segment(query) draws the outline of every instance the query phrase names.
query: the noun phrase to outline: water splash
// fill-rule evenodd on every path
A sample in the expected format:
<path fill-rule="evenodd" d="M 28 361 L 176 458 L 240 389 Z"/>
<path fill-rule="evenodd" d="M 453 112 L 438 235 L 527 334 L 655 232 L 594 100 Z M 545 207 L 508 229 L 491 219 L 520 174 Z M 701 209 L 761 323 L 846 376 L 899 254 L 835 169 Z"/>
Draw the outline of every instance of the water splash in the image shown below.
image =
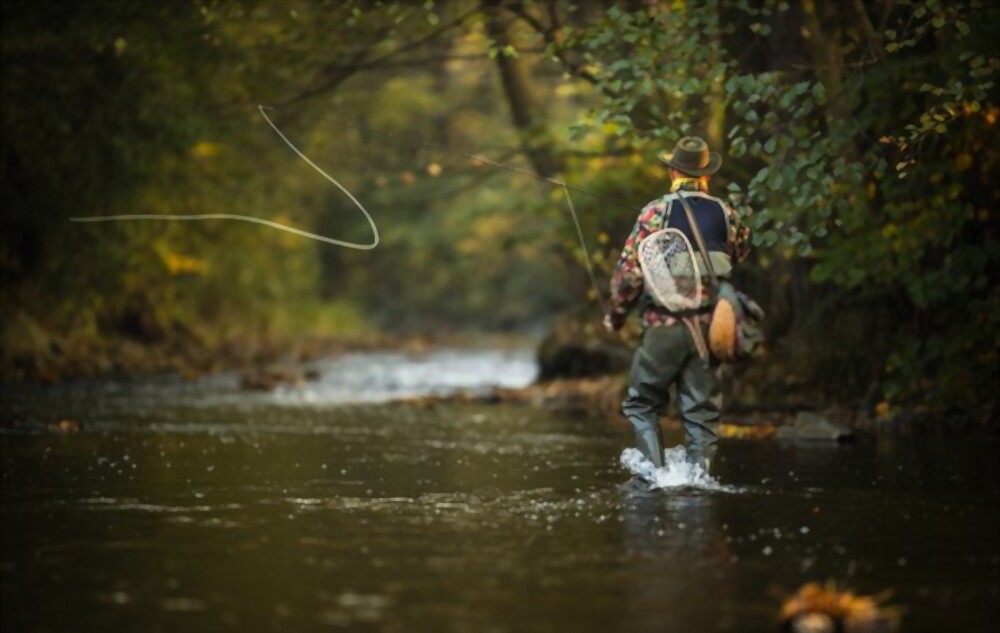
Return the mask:
<path fill-rule="evenodd" d="M 686 450 L 682 445 L 664 450 L 664 467 L 658 468 L 638 450 L 634 448 L 628 448 L 623 451 L 620 458 L 621 465 L 633 474 L 652 482 L 656 488 L 667 489 L 686 487 L 717 491 L 734 492 L 735 488 L 723 485 L 717 480 L 713 478 L 699 465 L 688 461 Z"/>

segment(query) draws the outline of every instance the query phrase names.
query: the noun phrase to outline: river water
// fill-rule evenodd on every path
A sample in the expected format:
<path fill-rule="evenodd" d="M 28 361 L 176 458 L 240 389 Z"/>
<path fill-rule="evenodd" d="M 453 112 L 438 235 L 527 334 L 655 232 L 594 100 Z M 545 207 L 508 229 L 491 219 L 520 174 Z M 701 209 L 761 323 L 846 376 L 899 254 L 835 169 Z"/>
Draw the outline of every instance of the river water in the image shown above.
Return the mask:
<path fill-rule="evenodd" d="M 890 602 L 904 608 L 903 631 L 1000 631 L 1000 480 L 996 440 L 980 438 L 864 439 L 850 445 L 795 446 L 771 441 L 732 441 L 721 445 L 717 486 L 681 486 L 644 499 L 627 497 L 615 487 L 628 478 L 618 458 L 631 439 L 625 427 L 606 420 L 509 406 L 403 406 L 389 402 L 398 396 L 528 383 L 535 368 L 527 351 L 440 351 L 416 357 L 394 354 L 353 355 L 318 364 L 321 381 L 266 394 L 241 392 L 232 374 L 189 383 L 165 377 L 124 383 L 102 381 L 50 387 L 3 387 L 0 423 L 2 454 L 2 625 L 4 631 L 488 631 L 773 631 L 782 596 L 811 580 L 831 580 L 864 593 L 892 590 Z M 79 429 L 60 430 L 52 424 L 62 418 L 78 421 Z"/>

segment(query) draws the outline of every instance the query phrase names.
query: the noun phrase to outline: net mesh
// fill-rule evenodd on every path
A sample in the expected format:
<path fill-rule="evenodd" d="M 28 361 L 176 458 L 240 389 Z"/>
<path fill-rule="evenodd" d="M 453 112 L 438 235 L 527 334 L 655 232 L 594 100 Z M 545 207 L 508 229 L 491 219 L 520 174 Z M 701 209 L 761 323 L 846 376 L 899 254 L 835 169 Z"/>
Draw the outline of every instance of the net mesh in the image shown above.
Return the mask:
<path fill-rule="evenodd" d="M 694 252 L 687 237 L 678 230 L 667 228 L 653 233 L 642 240 L 638 248 L 638 259 L 642 270 L 647 291 L 660 306 L 675 312 L 695 309 L 700 307 L 702 300 L 702 286 L 700 270 L 696 263 Z"/>

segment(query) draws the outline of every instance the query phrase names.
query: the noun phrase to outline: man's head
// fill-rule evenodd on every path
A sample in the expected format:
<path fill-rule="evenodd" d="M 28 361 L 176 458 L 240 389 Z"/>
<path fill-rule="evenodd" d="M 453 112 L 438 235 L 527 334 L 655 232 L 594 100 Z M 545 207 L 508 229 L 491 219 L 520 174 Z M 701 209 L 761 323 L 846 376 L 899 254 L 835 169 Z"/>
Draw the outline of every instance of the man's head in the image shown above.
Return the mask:
<path fill-rule="evenodd" d="M 677 143 L 673 152 L 664 152 L 658 157 L 671 168 L 671 177 L 676 178 L 675 173 L 687 178 L 701 178 L 711 176 L 721 167 L 722 161 L 721 156 L 715 152 L 710 152 L 707 143 L 699 137 L 688 136 L 680 139 Z"/>

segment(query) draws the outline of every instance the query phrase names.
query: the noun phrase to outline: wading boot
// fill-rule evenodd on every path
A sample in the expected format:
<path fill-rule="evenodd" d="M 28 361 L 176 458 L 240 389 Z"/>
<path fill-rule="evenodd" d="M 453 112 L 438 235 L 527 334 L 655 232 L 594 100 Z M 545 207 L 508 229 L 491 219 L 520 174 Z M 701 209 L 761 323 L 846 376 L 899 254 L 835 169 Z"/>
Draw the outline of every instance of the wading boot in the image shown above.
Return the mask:
<path fill-rule="evenodd" d="M 717 448 L 714 444 L 706 446 L 690 446 L 686 447 L 686 459 L 691 464 L 699 467 L 709 476 L 713 475 L 712 469 L 714 465 Z"/>
<path fill-rule="evenodd" d="M 663 453 L 661 431 L 658 422 L 651 422 L 644 418 L 636 416 L 629 419 L 634 427 L 636 448 L 652 465 L 654 469 L 663 467 Z M 654 474 L 650 471 L 633 476 L 629 481 L 619 485 L 617 489 L 629 496 L 654 494 L 657 489 L 651 480 Z"/>
<path fill-rule="evenodd" d="M 633 425 L 635 429 L 636 448 L 657 468 L 663 468 L 663 446 L 660 426 L 656 423 L 651 424 L 644 421 L 638 423 L 633 420 Z"/>

